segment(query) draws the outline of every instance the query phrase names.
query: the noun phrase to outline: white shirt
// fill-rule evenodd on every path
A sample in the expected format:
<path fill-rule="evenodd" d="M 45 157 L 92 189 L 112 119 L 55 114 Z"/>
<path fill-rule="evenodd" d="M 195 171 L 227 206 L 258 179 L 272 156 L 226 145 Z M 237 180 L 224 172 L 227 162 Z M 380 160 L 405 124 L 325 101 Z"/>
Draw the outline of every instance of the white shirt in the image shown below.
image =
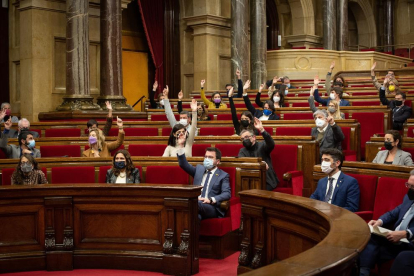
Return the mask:
<path fill-rule="evenodd" d="M 329 124 L 329 122 L 321 131 L 321 129 L 317 127 L 317 130 L 320 132 L 325 132 Z"/>
<path fill-rule="evenodd" d="M 126 184 L 126 172 L 124 177 L 120 177 L 120 174 L 117 178 L 115 184 Z"/>
<path fill-rule="evenodd" d="M 269 120 L 269 117 L 271 116 L 269 116 L 264 115 L 259 118 L 260 121 Z"/>
<path fill-rule="evenodd" d="M 201 186 L 203 186 L 202 192 L 204 188 L 208 189 L 206 191 L 206 198 L 208 198 L 208 194 L 207 194 L 209 186 L 213 177 L 213 176 L 217 169 L 217 167 L 214 168 L 214 169 L 210 171 L 206 171 L 203 176 Z M 211 172 L 209 180 L 207 184 L 207 186 L 208 187 L 204 187 L 204 183 L 206 179 L 208 174 L 207 172 Z M 213 196 L 212 198 L 213 202 L 215 203 L 216 201 Z"/>
<path fill-rule="evenodd" d="M 331 204 L 332 198 L 333 197 L 337 182 L 338 179 L 341 173 L 341 171 L 340 170 L 331 177 L 334 178 L 334 179 L 332 183 L 332 188 L 333 186 L 332 190 L 331 197 L 328 201 L 329 204 Z M 327 195 L 329 189 L 330 183 L 329 178 L 332 178 L 330 177 L 328 175 L 328 181 L 326 189 L 326 191 L 325 195 Z"/>

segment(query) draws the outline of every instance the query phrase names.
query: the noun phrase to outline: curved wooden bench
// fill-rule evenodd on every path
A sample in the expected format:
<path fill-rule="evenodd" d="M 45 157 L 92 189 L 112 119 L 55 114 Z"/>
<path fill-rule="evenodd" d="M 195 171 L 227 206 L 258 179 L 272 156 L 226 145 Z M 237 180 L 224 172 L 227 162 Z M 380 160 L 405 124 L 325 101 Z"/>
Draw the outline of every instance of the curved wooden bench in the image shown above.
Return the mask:
<path fill-rule="evenodd" d="M 356 264 L 359 253 L 364 249 L 370 238 L 370 232 L 366 223 L 356 215 L 342 208 L 316 200 L 260 190 L 247 190 L 239 193 L 242 205 L 243 225 L 243 238 L 239 260 L 238 274 L 249 272 L 243 275 L 349 275 L 349 272 L 356 268 Z"/>

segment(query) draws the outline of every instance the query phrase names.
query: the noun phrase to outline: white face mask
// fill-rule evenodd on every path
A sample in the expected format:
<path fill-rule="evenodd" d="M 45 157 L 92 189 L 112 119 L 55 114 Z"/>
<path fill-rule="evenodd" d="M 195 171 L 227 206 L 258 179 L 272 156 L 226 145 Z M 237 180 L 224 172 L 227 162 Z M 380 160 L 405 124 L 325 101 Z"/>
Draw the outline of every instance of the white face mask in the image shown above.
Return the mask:
<path fill-rule="evenodd" d="M 322 160 L 321 168 L 322 172 L 326 173 L 327 174 L 328 174 L 333 171 L 333 168 L 331 168 L 331 162 L 323 161 Z"/>
<path fill-rule="evenodd" d="M 273 99 L 274 102 L 277 103 L 280 101 L 280 97 L 278 96 L 274 96 Z"/>
<path fill-rule="evenodd" d="M 330 93 L 330 98 L 331 100 L 335 100 L 335 94 L 334 93 Z"/>
<path fill-rule="evenodd" d="M 189 125 L 188 124 L 188 120 L 186 119 L 180 119 L 179 123 L 185 126 Z"/>
<path fill-rule="evenodd" d="M 288 93 L 288 89 L 285 90 L 285 95 L 289 94 Z"/>
<path fill-rule="evenodd" d="M 160 105 L 164 106 L 164 100 L 160 100 L 159 104 L 160 102 Z"/>
<path fill-rule="evenodd" d="M 319 118 L 317 118 L 315 122 L 317 127 L 321 128 L 322 127 L 325 125 L 325 120 L 323 120 Z"/>

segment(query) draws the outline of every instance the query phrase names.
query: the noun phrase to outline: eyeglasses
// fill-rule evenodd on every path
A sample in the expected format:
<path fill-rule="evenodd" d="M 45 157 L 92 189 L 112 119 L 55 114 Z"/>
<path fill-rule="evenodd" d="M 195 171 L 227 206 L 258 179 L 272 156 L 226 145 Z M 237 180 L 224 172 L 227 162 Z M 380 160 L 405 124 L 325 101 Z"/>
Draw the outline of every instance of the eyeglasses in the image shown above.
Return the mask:
<path fill-rule="evenodd" d="M 405 184 L 406 188 L 411 189 L 413 189 L 414 191 L 414 185 L 409 184 L 411 183 L 406 182 Z"/>
<path fill-rule="evenodd" d="M 240 139 L 241 141 L 248 140 L 253 137 L 251 136 L 247 135 L 249 136 L 241 137 Z"/>

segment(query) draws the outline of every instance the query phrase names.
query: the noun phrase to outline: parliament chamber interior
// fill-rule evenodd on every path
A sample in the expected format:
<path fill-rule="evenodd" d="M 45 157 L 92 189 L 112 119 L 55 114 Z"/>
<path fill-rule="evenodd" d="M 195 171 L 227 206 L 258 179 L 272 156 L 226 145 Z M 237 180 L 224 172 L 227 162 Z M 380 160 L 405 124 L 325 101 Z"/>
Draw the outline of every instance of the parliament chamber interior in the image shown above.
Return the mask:
<path fill-rule="evenodd" d="M 66 275 L 247 275 L 356 275 L 397 276 L 414 275 L 414 2 L 409 0 L 119 0 L 2 0 L 0 6 L 0 262 L 0 273 L 9 276 Z"/>

